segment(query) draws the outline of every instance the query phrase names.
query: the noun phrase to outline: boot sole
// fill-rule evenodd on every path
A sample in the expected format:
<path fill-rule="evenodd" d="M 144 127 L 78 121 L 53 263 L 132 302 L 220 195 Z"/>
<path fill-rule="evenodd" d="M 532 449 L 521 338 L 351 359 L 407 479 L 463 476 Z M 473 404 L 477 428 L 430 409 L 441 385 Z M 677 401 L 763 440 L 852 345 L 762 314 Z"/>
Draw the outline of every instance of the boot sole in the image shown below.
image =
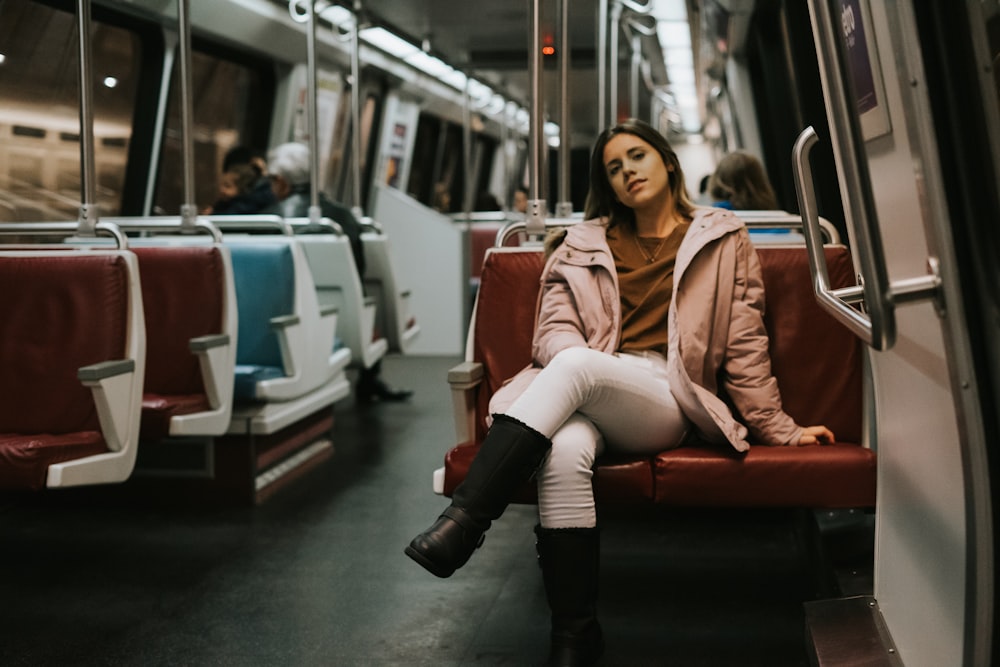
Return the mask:
<path fill-rule="evenodd" d="M 442 567 L 427 558 L 411 546 L 407 546 L 404 550 L 405 554 L 435 576 L 442 578 L 448 578 L 455 572 L 455 568 Z"/>

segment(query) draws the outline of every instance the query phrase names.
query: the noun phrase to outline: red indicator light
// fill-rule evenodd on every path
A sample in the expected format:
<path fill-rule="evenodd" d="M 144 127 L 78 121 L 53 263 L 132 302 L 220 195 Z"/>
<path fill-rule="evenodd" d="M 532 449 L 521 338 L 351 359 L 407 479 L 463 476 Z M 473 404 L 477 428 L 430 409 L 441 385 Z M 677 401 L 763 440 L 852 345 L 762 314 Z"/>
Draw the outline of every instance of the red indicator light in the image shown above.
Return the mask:
<path fill-rule="evenodd" d="M 552 46 L 544 46 L 543 45 L 542 50 L 543 55 L 550 56 L 555 54 L 555 48 Z"/>

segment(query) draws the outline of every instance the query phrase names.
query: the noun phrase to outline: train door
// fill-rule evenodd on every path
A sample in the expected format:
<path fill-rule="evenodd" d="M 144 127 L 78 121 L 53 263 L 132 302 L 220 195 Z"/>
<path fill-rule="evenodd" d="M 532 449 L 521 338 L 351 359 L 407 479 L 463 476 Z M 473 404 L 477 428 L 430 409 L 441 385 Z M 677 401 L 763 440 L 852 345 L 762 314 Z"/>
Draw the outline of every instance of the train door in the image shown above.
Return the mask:
<path fill-rule="evenodd" d="M 998 234 L 997 170 L 1000 165 L 995 67 L 1000 12 L 995 2 L 922 5 L 919 12 L 909 2 L 885 3 L 862 0 L 810 0 L 810 8 L 830 126 L 833 147 L 852 247 L 863 274 L 865 296 L 862 337 L 871 339 L 876 443 L 879 458 L 874 604 L 886 633 L 881 642 L 906 665 L 995 665 L 996 592 L 997 424 Z M 810 184 L 800 184 L 800 201 L 808 201 Z"/>

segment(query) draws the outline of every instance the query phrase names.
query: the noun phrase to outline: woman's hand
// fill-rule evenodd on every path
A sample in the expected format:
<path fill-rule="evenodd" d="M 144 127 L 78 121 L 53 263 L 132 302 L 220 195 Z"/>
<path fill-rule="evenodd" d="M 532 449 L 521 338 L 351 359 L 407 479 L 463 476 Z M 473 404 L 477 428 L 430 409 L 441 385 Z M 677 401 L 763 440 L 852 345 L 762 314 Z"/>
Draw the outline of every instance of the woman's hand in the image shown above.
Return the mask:
<path fill-rule="evenodd" d="M 804 427 L 798 443 L 798 445 L 831 444 L 835 439 L 834 434 L 826 426 L 812 426 Z"/>

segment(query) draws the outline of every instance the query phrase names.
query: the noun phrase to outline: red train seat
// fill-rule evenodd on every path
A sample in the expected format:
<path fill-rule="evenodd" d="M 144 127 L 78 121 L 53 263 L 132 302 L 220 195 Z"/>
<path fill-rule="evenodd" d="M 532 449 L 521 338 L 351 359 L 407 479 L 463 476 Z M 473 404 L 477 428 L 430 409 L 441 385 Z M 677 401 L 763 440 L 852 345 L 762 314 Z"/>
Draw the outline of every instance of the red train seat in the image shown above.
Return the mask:
<path fill-rule="evenodd" d="M 128 252 L 43 251 L 39 252 L 0 252 L 0 426 L 0 489 L 39 489 L 46 487 L 124 481 L 134 467 L 145 352 L 142 306 L 137 286 L 135 256 Z"/>
<path fill-rule="evenodd" d="M 235 317 L 229 323 L 229 313 L 235 309 L 232 274 L 226 248 L 219 246 L 205 245 L 132 247 L 139 261 L 147 334 L 147 362 L 143 394 L 141 438 L 158 439 L 173 435 L 221 435 L 228 428 L 232 406 L 232 376 L 234 371 Z M 208 357 L 213 354 L 221 356 L 220 363 L 214 365 Z"/>
<path fill-rule="evenodd" d="M 805 248 L 791 246 L 758 248 L 766 289 L 765 324 L 769 332 L 773 371 L 782 390 L 784 407 L 800 424 L 827 424 L 839 441 L 827 446 L 787 447 L 751 446 L 748 453 L 697 442 L 650 457 L 602 457 L 595 466 L 594 487 L 598 504 L 727 507 L 781 507 L 848 508 L 875 505 L 875 453 L 862 445 L 862 349 L 858 339 L 822 311 L 814 299 Z M 459 444 L 446 453 L 442 493 L 449 496 L 464 476 L 485 433 L 485 419 L 490 398 L 502 382 L 530 363 L 530 350 L 542 256 L 537 250 L 491 249 L 486 256 L 473 324 L 472 360 L 450 371 Z M 825 249 L 833 286 L 852 285 L 853 269 L 846 247 L 830 246 Z M 520 492 L 517 502 L 535 502 L 533 483 Z"/>

